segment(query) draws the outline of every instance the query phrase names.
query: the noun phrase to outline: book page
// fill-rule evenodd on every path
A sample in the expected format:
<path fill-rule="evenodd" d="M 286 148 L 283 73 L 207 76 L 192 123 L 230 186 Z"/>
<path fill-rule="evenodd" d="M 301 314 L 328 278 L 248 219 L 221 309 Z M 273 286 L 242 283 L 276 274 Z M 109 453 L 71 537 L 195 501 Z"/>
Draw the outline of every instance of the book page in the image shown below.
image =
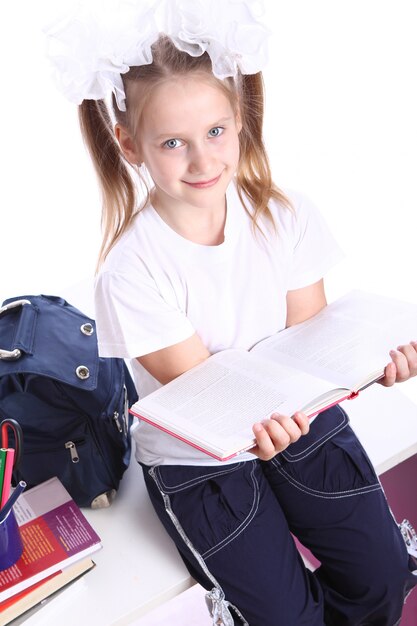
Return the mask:
<path fill-rule="evenodd" d="M 255 346 L 252 351 L 259 355 L 277 362 L 284 362 L 311 374 L 320 376 L 332 381 L 335 385 L 352 389 L 368 382 L 369 373 L 376 377 L 382 373 L 385 366 L 390 360 L 389 351 L 401 344 L 407 343 L 417 336 L 417 305 L 399 302 L 380 296 L 355 291 L 327 307 L 312 319 L 283 331 Z"/>
<path fill-rule="evenodd" d="M 210 439 L 220 445 L 225 444 L 225 438 L 253 440 L 252 425 L 256 422 L 268 418 L 272 412 L 277 411 L 291 415 L 314 396 L 319 395 L 330 390 L 333 385 L 287 366 L 266 362 L 247 352 L 238 350 L 228 350 L 214 355 L 205 362 L 166 385 L 137 403 L 134 408 L 153 418 L 160 424 L 169 424 L 170 429 L 176 425 L 184 436 L 196 434 L 204 441 Z"/>
<path fill-rule="evenodd" d="M 69 502 L 72 498 L 61 482 L 57 478 L 52 478 L 23 493 L 17 502 L 14 508 L 15 515 L 19 526 L 47 513 L 52 510 Z"/>

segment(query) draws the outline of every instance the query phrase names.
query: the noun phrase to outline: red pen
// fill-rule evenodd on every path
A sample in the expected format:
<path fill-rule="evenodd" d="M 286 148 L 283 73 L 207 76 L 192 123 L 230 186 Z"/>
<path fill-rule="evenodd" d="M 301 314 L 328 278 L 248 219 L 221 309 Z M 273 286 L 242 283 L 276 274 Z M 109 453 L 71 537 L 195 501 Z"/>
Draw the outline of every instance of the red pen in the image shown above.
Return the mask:
<path fill-rule="evenodd" d="M 13 469 L 16 469 L 19 463 L 22 454 L 23 438 L 22 430 L 18 422 L 13 419 L 6 418 L 0 423 L 1 441 L 2 449 L 5 449 L 6 455 L 5 461 L 2 486 L 0 489 L 0 507 L 3 507 L 9 498 L 11 486 Z M 9 447 L 9 443 L 8 430 L 10 429 L 14 437 L 14 448 Z"/>

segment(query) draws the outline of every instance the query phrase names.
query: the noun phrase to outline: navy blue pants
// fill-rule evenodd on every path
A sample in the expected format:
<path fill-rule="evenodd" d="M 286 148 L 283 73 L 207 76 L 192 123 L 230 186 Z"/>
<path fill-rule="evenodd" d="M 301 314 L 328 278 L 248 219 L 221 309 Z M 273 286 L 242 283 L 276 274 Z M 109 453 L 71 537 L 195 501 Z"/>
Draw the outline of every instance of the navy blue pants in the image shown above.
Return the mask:
<path fill-rule="evenodd" d="M 145 481 L 156 512 L 175 543 L 192 576 L 206 589 L 212 589 L 233 606 L 227 609 L 232 618 L 228 623 L 255 626 L 366 626 L 393 626 L 399 622 L 405 597 L 417 582 L 416 563 L 408 554 L 399 529 L 391 513 L 372 465 L 349 425 L 345 412 L 338 405 L 320 414 L 313 423 L 309 433 L 268 462 L 253 461 L 207 467 L 171 466 L 144 467 Z M 322 564 L 314 573 L 306 569 L 291 536 L 296 536 Z"/>

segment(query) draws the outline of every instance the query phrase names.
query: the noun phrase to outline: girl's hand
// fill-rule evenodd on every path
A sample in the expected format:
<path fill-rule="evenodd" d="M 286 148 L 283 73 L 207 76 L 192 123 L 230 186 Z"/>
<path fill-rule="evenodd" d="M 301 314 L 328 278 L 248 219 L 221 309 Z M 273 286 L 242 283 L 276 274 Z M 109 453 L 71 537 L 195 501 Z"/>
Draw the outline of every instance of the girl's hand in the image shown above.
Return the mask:
<path fill-rule="evenodd" d="M 277 454 L 285 449 L 292 443 L 298 440 L 301 436 L 309 433 L 309 421 L 307 416 L 301 412 L 296 412 L 293 417 L 284 416 L 276 413 L 272 414 L 270 418 L 261 423 L 254 424 L 253 431 L 256 438 L 256 445 L 250 451 L 262 460 L 269 460 Z"/>
<path fill-rule="evenodd" d="M 385 376 L 377 382 L 385 386 L 391 386 L 397 382 L 403 382 L 412 377 L 417 375 L 417 342 L 413 341 L 406 345 L 400 346 L 395 350 L 391 350 L 390 355 L 392 360 L 385 368 Z"/>

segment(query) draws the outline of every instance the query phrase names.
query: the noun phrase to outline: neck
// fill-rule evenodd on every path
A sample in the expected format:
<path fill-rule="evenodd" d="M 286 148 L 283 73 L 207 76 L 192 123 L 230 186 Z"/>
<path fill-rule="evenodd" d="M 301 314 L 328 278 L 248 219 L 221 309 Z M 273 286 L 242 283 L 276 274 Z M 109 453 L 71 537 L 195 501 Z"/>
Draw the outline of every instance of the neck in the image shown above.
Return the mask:
<path fill-rule="evenodd" d="M 182 237 L 200 245 L 215 246 L 224 242 L 224 230 L 226 218 L 226 198 L 217 208 L 205 208 L 183 205 L 172 210 L 172 205 L 168 208 L 155 197 L 152 197 L 152 204 L 154 208 L 165 223 Z"/>

